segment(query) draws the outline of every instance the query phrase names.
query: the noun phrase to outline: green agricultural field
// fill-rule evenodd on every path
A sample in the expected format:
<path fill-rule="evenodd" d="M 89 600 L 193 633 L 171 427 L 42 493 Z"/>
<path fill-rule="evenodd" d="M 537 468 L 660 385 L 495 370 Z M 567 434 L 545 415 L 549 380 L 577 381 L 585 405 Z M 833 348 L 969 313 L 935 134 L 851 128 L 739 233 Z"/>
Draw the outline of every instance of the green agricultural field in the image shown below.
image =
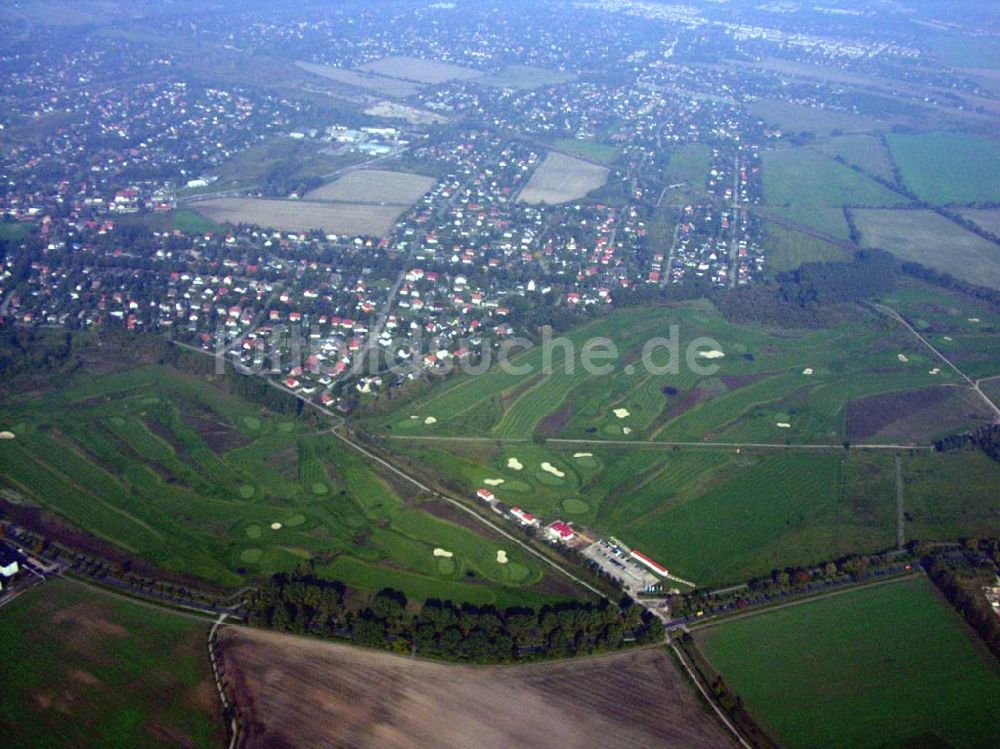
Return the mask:
<path fill-rule="evenodd" d="M 805 263 L 847 261 L 851 260 L 851 254 L 847 249 L 794 230 L 787 229 L 773 222 L 767 222 L 764 242 L 767 271 L 773 274 L 796 269 Z M 837 233 L 841 233 L 844 227 L 837 227 Z"/>
<path fill-rule="evenodd" d="M 835 217 L 837 211 L 845 206 L 882 207 L 904 204 L 909 201 L 898 194 L 812 148 L 796 148 L 765 152 L 763 160 L 763 189 L 767 205 L 772 208 L 783 208 L 779 217 L 818 229 L 839 238 L 846 238 L 846 222 L 842 226 Z"/>
<path fill-rule="evenodd" d="M 474 531 L 436 519 L 414 505 L 417 497 L 400 495 L 358 455 L 333 438 L 230 396 L 202 378 L 155 366 L 102 377 L 3 410 L 0 419 L 17 437 L 0 443 L 0 472 L 4 483 L 89 532 L 163 568 L 227 585 L 294 568 L 304 560 L 353 560 L 354 568 L 371 567 L 372 577 L 366 589 L 379 589 L 387 574 L 406 570 L 421 583 L 403 591 L 432 590 L 437 582 L 448 582 L 447 590 L 468 592 L 478 599 L 496 597 L 493 585 L 529 590 L 543 578 L 538 564 L 510 551 L 511 565 L 502 567 L 482 556 L 491 542 Z M 452 568 L 444 571 L 432 554 L 436 545 L 455 550 Z"/>
<path fill-rule="evenodd" d="M 1000 511 L 997 504 L 997 492 L 1000 485 L 1000 465 L 978 450 L 970 450 L 914 456 L 905 460 L 903 466 L 904 500 L 907 538 L 922 540 L 946 540 L 965 537 L 994 536 L 1000 533 Z"/>
<path fill-rule="evenodd" d="M 678 147 L 671 152 L 664 178 L 667 183 L 676 183 L 687 182 L 700 191 L 704 188 L 710 167 L 711 150 L 706 144 L 698 143 L 690 143 Z"/>
<path fill-rule="evenodd" d="M 959 204 L 1000 200 L 1000 182 L 995 178 L 1000 166 L 1000 141 L 962 133 L 922 133 L 918 134 L 891 134 L 887 136 L 892 155 L 899 167 L 904 184 L 923 200 L 938 204 Z"/>
<path fill-rule="evenodd" d="M 993 745 L 995 716 L 1000 706 L 1000 680 L 995 662 L 989 662 L 974 634 L 923 577 L 873 586 L 697 630 L 695 641 L 765 730 L 785 747 L 877 748 L 948 746 L 957 749 L 974 749 Z"/>
<path fill-rule="evenodd" d="M 194 211 L 185 209 L 171 211 L 170 215 L 173 228 L 177 229 L 187 234 L 204 233 L 218 233 L 222 231 L 224 227 L 208 219 Z"/>
<path fill-rule="evenodd" d="M 868 173 L 881 177 L 888 180 L 893 180 L 892 161 L 881 139 L 873 135 L 851 135 L 834 138 L 816 148 L 830 157 L 841 157 L 850 164 L 861 168 Z"/>
<path fill-rule="evenodd" d="M 69 580 L 53 579 L 31 590 L 4 607 L 0 622 L 0 648 L 5 654 L 0 690 L 0 731 L 5 749 L 37 749 L 41 747 L 82 749 L 196 747 L 218 747 L 226 744 L 224 722 L 206 650 L 209 622 L 201 623 L 183 616 L 143 606 Z"/>
<path fill-rule="evenodd" d="M 921 263 L 976 284 L 1000 288 L 1000 247 L 930 210 L 880 210 L 854 209 L 853 214 L 856 225 L 861 233 L 863 246 L 888 250 L 902 259 Z"/>
<path fill-rule="evenodd" d="M 554 141 L 553 146 L 557 149 L 578 157 L 608 165 L 612 164 L 617 160 L 619 153 L 617 148 L 591 140 L 585 140 L 574 138 L 562 138 Z"/>

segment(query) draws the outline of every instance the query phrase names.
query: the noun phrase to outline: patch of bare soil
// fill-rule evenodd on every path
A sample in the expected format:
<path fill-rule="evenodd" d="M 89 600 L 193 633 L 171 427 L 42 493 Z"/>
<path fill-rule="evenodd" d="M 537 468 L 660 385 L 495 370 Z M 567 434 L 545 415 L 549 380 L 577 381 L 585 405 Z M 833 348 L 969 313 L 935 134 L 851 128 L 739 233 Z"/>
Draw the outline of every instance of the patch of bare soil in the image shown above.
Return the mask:
<path fill-rule="evenodd" d="M 538 426 L 538 432 L 547 437 L 557 437 L 573 417 L 575 413 L 574 405 L 572 399 L 568 399 L 558 410 L 547 415 L 541 420 Z"/>
<path fill-rule="evenodd" d="M 973 428 L 981 422 L 989 422 L 990 414 L 983 403 L 969 390 L 947 386 L 875 395 L 848 402 L 846 420 L 848 439 L 855 440 L 875 438 L 909 440 L 924 440 L 947 432 Z"/>
<path fill-rule="evenodd" d="M 704 712 L 665 651 L 653 649 L 547 664 L 476 667 L 439 664 L 336 644 L 268 632 L 228 628 L 220 632 L 219 645 L 228 680 L 243 717 L 248 748 L 351 747 L 357 749 L 516 747 L 520 749 L 644 747 L 697 749 L 732 745 L 720 727 Z"/>

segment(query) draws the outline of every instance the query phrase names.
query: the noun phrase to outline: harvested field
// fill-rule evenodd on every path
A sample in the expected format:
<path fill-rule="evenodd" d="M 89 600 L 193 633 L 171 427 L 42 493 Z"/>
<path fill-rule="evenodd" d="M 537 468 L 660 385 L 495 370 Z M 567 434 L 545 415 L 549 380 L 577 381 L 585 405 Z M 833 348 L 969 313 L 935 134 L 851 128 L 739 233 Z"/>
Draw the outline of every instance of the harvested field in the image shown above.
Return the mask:
<path fill-rule="evenodd" d="M 447 118 L 435 113 L 390 101 L 380 101 L 364 110 L 365 114 L 378 117 L 402 119 L 412 124 L 431 124 L 447 122 Z"/>
<path fill-rule="evenodd" d="M 483 73 L 473 69 L 456 65 L 406 56 L 392 56 L 359 66 L 356 70 L 388 77 L 413 81 L 424 84 L 437 84 L 453 80 L 467 80 L 481 77 Z"/>
<path fill-rule="evenodd" d="M 386 96 L 401 98 L 413 95 L 419 91 L 422 86 L 411 82 L 374 74 L 361 72 L 325 65 L 301 61 L 296 61 L 296 66 L 307 72 L 337 83 L 374 92 Z"/>
<path fill-rule="evenodd" d="M 534 173 L 520 194 L 519 201 L 531 204 L 557 204 L 584 197 L 589 192 L 603 186 L 607 179 L 609 172 L 608 168 L 559 153 L 550 152 Z"/>
<path fill-rule="evenodd" d="M 559 747 L 715 747 L 731 745 L 722 731 L 701 708 L 665 651 L 650 649 L 595 658 L 527 666 L 467 667 L 420 661 L 344 645 L 243 629 L 224 629 L 220 634 L 220 650 L 247 723 L 247 747 L 426 747 L 515 746 L 526 749 L 551 747 L 556 735 Z"/>
<path fill-rule="evenodd" d="M 409 173 L 371 169 L 352 171 L 332 182 L 325 184 L 306 194 L 305 198 L 310 201 L 353 202 L 363 198 L 366 203 L 378 203 L 388 205 L 409 206 L 434 186 L 435 180 L 430 177 Z"/>
<path fill-rule="evenodd" d="M 903 259 L 919 262 L 976 284 L 1000 288 L 1000 247 L 960 227 L 931 210 L 868 210 L 858 209 L 853 211 L 854 220 L 863 237 L 862 245 L 888 250 Z"/>
<path fill-rule="evenodd" d="M 974 428 L 983 423 L 989 423 L 991 414 L 981 399 L 970 390 L 943 386 L 932 388 L 875 395 L 852 401 L 848 404 L 846 413 L 848 438 L 852 440 L 878 439 L 926 441 L 951 432 Z"/>
<path fill-rule="evenodd" d="M 220 223 L 250 223 L 283 231 L 302 231 L 318 229 L 328 232 L 352 235 L 381 235 L 387 233 L 402 210 L 402 206 L 355 204 L 297 200 L 277 200 L 233 197 L 229 198 L 217 198 L 196 202 L 192 207 L 204 216 Z"/>

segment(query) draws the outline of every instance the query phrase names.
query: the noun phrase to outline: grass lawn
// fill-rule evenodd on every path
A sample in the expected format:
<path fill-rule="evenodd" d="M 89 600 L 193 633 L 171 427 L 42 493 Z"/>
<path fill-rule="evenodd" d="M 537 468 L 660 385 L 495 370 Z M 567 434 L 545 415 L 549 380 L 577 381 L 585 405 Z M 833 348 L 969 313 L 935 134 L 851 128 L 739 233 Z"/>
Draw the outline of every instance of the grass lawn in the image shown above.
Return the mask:
<path fill-rule="evenodd" d="M 891 134 L 887 136 L 892 154 L 901 171 L 903 182 L 922 199 L 937 204 L 983 202 L 1000 200 L 1000 182 L 995 177 L 1000 168 L 1000 142 L 969 134 L 941 132 L 914 134 Z"/>
<path fill-rule="evenodd" d="M 716 669 L 745 702 L 750 711 L 781 745 L 788 747 L 951 747 L 969 749 L 994 745 L 995 716 L 1000 708 L 1000 681 L 995 663 L 987 663 L 973 634 L 924 579 L 918 578 L 859 590 L 710 627 L 695 633 L 696 640 Z"/>
<path fill-rule="evenodd" d="M 5 653 L 0 690 L 0 731 L 5 749 L 114 749 L 224 746 L 224 724 L 206 650 L 209 625 L 137 604 L 69 580 L 53 579 L 27 592 L 5 607 L 0 618 L 0 650 Z"/>

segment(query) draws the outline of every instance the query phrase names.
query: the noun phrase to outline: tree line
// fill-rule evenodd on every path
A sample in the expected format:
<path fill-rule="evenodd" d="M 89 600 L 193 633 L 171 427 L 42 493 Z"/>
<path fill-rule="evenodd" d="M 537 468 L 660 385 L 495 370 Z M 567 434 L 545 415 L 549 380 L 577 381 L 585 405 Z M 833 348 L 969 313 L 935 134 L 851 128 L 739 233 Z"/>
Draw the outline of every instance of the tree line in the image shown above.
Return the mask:
<path fill-rule="evenodd" d="M 283 631 L 349 640 L 361 645 L 438 658 L 479 663 L 503 663 L 596 653 L 660 641 L 665 634 L 661 620 L 626 596 L 616 605 L 605 599 L 597 603 L 574 601 L 532 607 L 500 607 L 429 599 L 421 604 L 411 603 L 403 593 L 386 587 L 373 596 L 365 606 L 357 604 L 358 595 L 340 582 L 316 578 L 311 572 L 279 573 L 247 595 L 245 610 L 250 623 Z"/>
<path fill-rule="evenodd" d="M 965 433 L 949 435 L 934 442 L 935 449 L 942 452 L 960 449 L 971 446 L 978 448 L 994 461 L 1000 463 L 1000 424 L 989 424 Z"/>

